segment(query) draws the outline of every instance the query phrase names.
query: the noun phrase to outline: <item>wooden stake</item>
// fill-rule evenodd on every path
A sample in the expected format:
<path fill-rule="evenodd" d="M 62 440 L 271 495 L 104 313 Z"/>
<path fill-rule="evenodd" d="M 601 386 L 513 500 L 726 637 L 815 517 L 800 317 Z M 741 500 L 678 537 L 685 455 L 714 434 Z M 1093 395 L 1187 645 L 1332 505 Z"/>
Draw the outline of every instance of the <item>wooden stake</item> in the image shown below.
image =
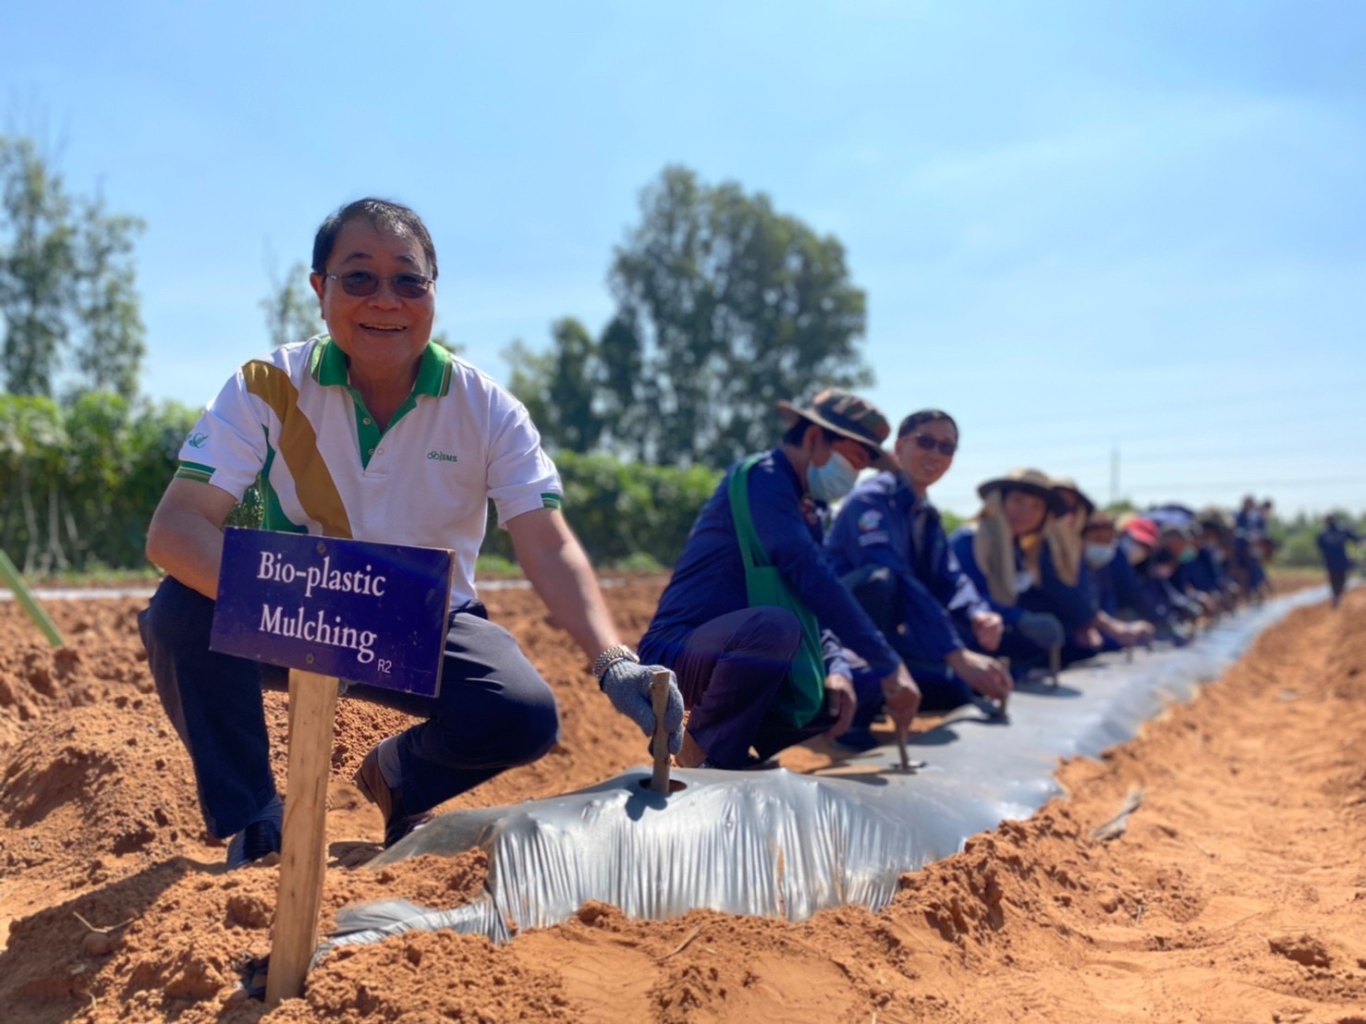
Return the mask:
<path fill-rule="evenodd" d="M 667 670 L 658 670 L 653 675 L 650 689 L 653 709 L 656 719 L 656 726 L 651 746 L 653 758 L 652 790 L 665 795 L 669 794 L 670 758 L 668 743 L 668 733 L 664 721 L 668 706 L 671 673 Z"/>
<path fill-rule="evenodd" d="M 301 997 L 307 972 L 316 946 L 325 859 L 325 826 L 338 679 L 301 670 L 290 670 L 288 771 L 278 893 L 273 942 L 266 985 L 266 1004 L 273 1008 L 283 999 Z"/>
<path fill-rule="evenodd" d="M 907 739 L 905 734 L 899 726 L 896 730 L 896 738 L 898 747 L 899 763 L 899 771 L 908 773 L 912 770 L 910 763 L 907 746 Z"/>

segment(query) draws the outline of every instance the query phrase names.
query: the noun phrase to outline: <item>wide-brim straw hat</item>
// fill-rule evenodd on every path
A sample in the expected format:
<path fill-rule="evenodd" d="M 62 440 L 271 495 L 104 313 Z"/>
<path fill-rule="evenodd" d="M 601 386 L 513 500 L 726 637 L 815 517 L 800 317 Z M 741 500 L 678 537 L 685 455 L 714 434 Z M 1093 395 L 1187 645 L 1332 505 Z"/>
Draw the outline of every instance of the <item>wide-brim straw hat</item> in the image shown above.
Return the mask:
<path fill-rule="evenodd" d="M 1198 513 L 1197 522 L 1201 528 L 1212 528 L 1223 534 L 1232 534 L 1236 527 L 1236 521 L 1231 513 L 1221 508 L 1209 505 Z"/>
<path fill-rule="evenodd" d="M 875 454 L 871 463 L 874 468 L 896 472 L 901 469 L 894 456 L 881 447 L 890 434 L 890 424 L 878 408 L 859 396 L 839 389 L 825 389 L 814 396 L 809 405 L 801 406 L 785 401 L 776 402 L 779 415 L 789 428 L 804 420 L 818 425 L 834 433 L 857 442 Z"/>
<path fill-rule="evenodd" d="M 1034 494 L 1044 500 L 1055 515 L 1067 512 L 1054 488 L 1054 481 L 1042 471 L 1034 468 L 1016 468 L 999 477 L 989 479 L 978 486 L 978 494 L 985 500 L 992 490 L 1014 489 Z"/>
<path fill-rule="evenodd" d="M 1085 511 L 1088 516 L 1096 510 L 1096 504 L 1079 486 L 1072 477 L 1056 476 L 1052 478 L 1052 490 L 1057 491 L 1067 491 L 1076 495 L 1080 504 L 1084 507 Z"/>
<path fill-rule="evenodd" d="M 1102 510 L 1096 510 L 1088 518 L 1085 529 L 1086 533 L 1105 531 L 1103 530 L 1118 531 L 1118 525 L 1114 516 Z"/>

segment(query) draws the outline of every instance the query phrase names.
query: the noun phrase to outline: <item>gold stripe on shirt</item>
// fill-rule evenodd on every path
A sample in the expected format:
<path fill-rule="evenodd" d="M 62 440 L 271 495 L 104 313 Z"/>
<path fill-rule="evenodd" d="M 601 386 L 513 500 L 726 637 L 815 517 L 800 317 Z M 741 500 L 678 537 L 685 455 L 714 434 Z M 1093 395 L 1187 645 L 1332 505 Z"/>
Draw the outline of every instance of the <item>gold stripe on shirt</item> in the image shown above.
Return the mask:
<path fill-rule="evenodd" d="M 292 476 L 299 501 L 306 515 L 320 524 L 324 535 L 345 538 L 353 536 L 346 509 L 327 465 L 318 449 L 316 433 L 312 424 L 298 407 L 298 390 L 283 368 L 254 359 L 242 368 L 248 392 L 260 398 L 273 410 L 281 425 L 277 448 Z"/>

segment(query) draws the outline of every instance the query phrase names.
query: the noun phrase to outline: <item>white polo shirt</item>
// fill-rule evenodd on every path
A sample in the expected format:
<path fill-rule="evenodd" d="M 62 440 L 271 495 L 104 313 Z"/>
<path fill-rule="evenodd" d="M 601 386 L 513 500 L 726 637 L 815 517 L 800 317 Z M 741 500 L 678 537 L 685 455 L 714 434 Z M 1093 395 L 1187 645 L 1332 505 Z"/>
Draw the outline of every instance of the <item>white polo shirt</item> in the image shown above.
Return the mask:
<path fill-rule="evenodd" d="M 486 531 L 488 500 L 493 499 L 500 525 L 533 509 L 561 507 L 562 483 L 524 406 L 490 378 L 432 342 L 424 350 L 413 392 L 381 434 L 349 378 L 346 356 L 329 338 L 324 336 L 279 348 L 268 356 L 247 362 L 209 405 L 182 446 L 177 477 L 210 483 L 239 499 L 253 482 L 259 482 L 265 507 L 262 528 L 389 543 L 452 549 L 456 560 L 452 608 L 475 599 L 474 563 Z"/>

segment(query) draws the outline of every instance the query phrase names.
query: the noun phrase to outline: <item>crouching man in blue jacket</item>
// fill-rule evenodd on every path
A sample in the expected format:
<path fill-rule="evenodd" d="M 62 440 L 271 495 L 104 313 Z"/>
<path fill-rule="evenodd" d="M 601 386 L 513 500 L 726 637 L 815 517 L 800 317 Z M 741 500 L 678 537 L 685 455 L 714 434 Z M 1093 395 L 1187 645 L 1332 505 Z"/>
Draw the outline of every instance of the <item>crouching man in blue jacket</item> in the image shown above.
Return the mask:
<path fill-rule="evenodd" d="M 641 655 L 676 671 L 689 715 L 677 763 L 682 767 L 741 769 L 763 761 L 784 748 L 824 732 L 837 737 L 849 728 L 858 704 L 845 647 L 869 665 L 899 733 L 906 733 L 920 703 L 920 692 L 898 653 L 888 645 L 869 617 L 840 584 L 821 547 L 827 503 L 838 501 L 852 489 L 859 471 L 871 466 L 895 468 L 894 459 L 880 447 L 891 430 L 878 409 L 848 392 L 826 390 L 803 407 L 780 401 L 777 407 L 788 428 L 779 447 L 749 457 L 731 467 L 699 515 L 640 647 Z"/>
<path fill-rule="evenodd" d="M 1000 643 L 1003 620 L 982 598 L 951 552 L 938 510 L 928 499 L 928 489 L 949 470 L 958 444 L 957 424 L 947 413 L 925 409 L 903 419 L 894 448 L 900 471 L 886 470 L 857 486 L 843 503 L 825 545 L 833 567 L 913 673 L 922 693 L 923 710 L 948 710 L 972 701 L 975 693 L 999 702 L 1007 697 L 1013 684 L 1009 673 L 996 659 L 968 648 L 971 641 L 990 651 Z M 867 726 L 878 708 L 877 692 L 855 672 L 861 706 L 854 727 L 841 743 L 856 748 L 870 746 Z"/>

